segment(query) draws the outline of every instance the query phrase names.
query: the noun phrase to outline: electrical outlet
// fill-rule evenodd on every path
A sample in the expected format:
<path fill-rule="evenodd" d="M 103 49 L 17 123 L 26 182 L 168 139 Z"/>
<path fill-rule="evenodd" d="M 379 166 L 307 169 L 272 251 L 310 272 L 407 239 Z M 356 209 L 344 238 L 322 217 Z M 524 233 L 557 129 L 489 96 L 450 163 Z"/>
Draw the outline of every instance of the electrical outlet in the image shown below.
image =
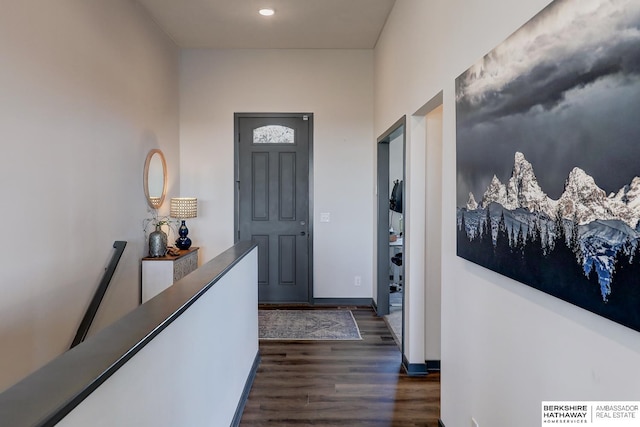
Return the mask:
<path fill-rule="evenodd" d="M 361 286 L 361 276 L 355 276 L 354 281 L 354 285 L 357 287 Z"/>
<path fill-rule="evenodd" d="M 479 427 L 479 425 L 477 421 L 472 416 L 471 423 L 471 427 Z"/>

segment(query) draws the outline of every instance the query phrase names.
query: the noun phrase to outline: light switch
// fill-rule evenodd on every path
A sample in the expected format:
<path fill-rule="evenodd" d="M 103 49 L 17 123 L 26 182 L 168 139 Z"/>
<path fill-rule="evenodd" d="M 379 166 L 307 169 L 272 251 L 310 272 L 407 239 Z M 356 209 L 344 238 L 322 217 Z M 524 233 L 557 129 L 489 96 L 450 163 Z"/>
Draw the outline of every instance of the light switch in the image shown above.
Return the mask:
<path fill-rule="evenodd" d="M 320 222 L 324 222 L 326 223 L 330 222 L 330 213 L 320 213 Z"/>

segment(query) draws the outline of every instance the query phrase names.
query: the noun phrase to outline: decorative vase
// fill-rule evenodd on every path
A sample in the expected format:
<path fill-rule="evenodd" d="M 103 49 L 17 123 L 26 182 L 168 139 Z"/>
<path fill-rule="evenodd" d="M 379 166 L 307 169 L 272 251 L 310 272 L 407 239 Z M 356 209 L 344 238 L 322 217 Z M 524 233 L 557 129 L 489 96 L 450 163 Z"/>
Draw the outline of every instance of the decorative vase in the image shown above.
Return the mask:
<path fill-rule="evenodd" d="M 184 220 L 182 220 L 181 225 L 178 230 L 179 234 L 180 237 L 176 240 L 175 244 L 179 249 L 184 250 L 189 249 L 192 243 L 190 238 L 188 237 L 187 236 L 189 231 Z"/>
<path fill-rule="evenodd" d="M 161 229 L 161 225 L 157 224 L 155 230 L 149 236 L 149 257 L 161 257 L 166 255 L 167 251 L 167 246 L 168 238 L 166 233 Z"/>

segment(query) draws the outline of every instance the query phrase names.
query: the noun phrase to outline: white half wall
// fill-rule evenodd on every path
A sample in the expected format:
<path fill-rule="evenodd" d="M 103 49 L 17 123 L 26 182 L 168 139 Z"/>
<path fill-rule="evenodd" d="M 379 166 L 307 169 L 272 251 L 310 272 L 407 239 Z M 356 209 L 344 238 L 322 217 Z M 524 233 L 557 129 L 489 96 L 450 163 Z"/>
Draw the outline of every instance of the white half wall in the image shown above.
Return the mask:
<path fill-rule="evenodd" d="M 375 50 L 375 134 L 379 135 L 401 116 L 411 117 L 439 92 L 443 90 L 442 133 L 442 204 L 427 204 L 426 218 L 436 218 L 440 212 L 442 233 L 441 262 L 442 285 L 441 321 L 442 369 L 441 418 L 447 427 L 469 426 L 473 416 L 480 426 L 503 426 L 536 427 L 540 425 L 540 403 L 544 400 L 640 400 L 640 342 L 639 333 L 456 257 L 455 238 L 455 194 L 456 172 L 454 80 L 459 74 L 501 42 L 548 4 L 549 0 L 530 0 L 526 2 L 495 0 L 476 2 L 461 0 L 397 0 Z M 408 157 L 408 171 L 420 167 L 416 162 L 424 160 Z M 407 140 L 412 141 L 412 129 L 409 125 Z M 407 182 L 413 192 L 417 183 Z M 409 268 L 424 268 L 412 263 Z"/>
<path fill-rule="evenodd" d="M 196 246 L 202 247 L 201 259 L 206 261 L 234 243 L 234 112 L 305 112 L 314 114 L 313 169 L 314 298 L 371 298 L 373 294 L 373 241 L 374 159 L 375 139 L 373 135 L 373 50 L 187 50 L 182 53 L 180 80 L 181 195 L 199 197 L 199 217 L 189 221 L 190 235 Z M 320 213 L 331 213 L 331 223 L 319 223 Z M 355 276 L 360 276 L 362 283 L 358 288 L 354 283 Z"/>
<path fill-rule="evenodd" d="M 3 199 L 2 216 L 5 250 L 0 260 L 0 282 L 3 288 L 0 303 L 0 389 L 4 389 L 68 349 L 93 294 L 114 251 L 112 247 L 114 240 L 126 240 L 128 244 L 94 324 L 92 334 L 136 307 L 139 299 L 140 259 L 144 251 L 143 219 L 148 214 L 142 184 L 142 174 L 146 153 L 154 147 L 165 151 L 169 170 L 169 192 L 175 191 L 178 185 L 178 50 L 136 3 L 128 0 L 90 1 L 64 0 L 55 2 L 23 0 L 3 3 L 0 16 L 0 136 L 2 151 L 0 158 L 0 183 Z"/>
<path fill-rule="evenodd" d="M 58 423 L 59 427 L 102 427 L 125 426 L 148 427 L 201 426 L 226 427 L 231 425 L 258 352 L 257 248 L 256 247 L 225 274 L 192 305 L 129 360 Z M 173 286 L 181 286 L 179 281 Z"/>

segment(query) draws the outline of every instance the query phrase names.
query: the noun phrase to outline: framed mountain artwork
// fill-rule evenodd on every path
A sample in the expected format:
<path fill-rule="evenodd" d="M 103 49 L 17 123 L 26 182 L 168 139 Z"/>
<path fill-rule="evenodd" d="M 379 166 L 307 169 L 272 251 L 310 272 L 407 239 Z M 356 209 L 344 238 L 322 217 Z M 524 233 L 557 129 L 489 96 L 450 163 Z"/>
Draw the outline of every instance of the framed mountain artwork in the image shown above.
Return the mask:
<path fill-rule="evenodd" d="M 636 330 L 640 331 L 640 3 L 636 0 L 556 0 L 456 79 L 457 219 L 457 255 L 463 258 Z"/>

